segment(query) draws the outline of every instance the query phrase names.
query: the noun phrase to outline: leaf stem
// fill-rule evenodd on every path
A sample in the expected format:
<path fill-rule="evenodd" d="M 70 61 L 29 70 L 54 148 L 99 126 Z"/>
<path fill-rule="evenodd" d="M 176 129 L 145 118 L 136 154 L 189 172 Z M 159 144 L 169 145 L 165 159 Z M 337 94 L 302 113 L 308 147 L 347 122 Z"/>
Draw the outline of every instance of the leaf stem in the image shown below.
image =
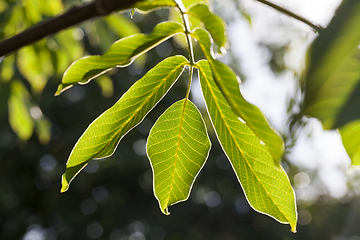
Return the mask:
<path fill-rule="evenodd" d="M 189 53 L 190 71 L 189 82 L 187 90 L 185 99 L 188 99 L 190 91 L 192 81 L 193 73 L 193 67 L 195 63 L 194 56 L 192 40 L 191 35 L 191 30 L 189 21 L 188 16 L 186 12 L 186 9 L 181 0 L 174 0 L 177 6 L 180 11 L 182 19 L 184 24 L 185 30 L 186 39 Z"/>
<path fill-rule="evenodd" d="M 0 57 L 8 55 L 16 51 L 25 46 L 29 45 L 58 32 L 93 18 L 107 15 L 113 12 L 128 8 L 135 3 L 143 0 L 124 0 L 120 1 L 106 0 L 95 0 L 80 6 L 74 6 L 64 13 L 58 16 L 40 22 L 18 34 L 6 39 L 1 39 L 0 44 Z"/>
<path fill-rule="evenodd" d="M 188 86 L 185 99 L 188 99 L 191 87 L 192 80 L 193 76 L 193 68 L 194 68 L 192 64 L 190 67 L 190 73 Z"/>
<path fill-rule="evenodd" d="M 255 0 L 262 3 L 275 9 L 284 14 L 289 16 L 306 24 L 314 29 L 315 31 L 320 32 L 324 29 L 322 26 L 313 23 L 303 17 L 300 16 L 284 8 L 277 5 L 266 0 Z"/>

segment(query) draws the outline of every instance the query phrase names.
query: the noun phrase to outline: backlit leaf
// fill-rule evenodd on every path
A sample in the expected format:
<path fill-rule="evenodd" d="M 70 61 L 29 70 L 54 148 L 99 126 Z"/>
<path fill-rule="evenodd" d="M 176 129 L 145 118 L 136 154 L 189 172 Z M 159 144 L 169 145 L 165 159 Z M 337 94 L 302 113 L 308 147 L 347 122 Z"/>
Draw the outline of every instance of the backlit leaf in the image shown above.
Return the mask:
<path fill-rule="evenodd" d="M 309 51 L 305 80 L 304 114 L 319 118 L 322 122 L 325 129 L 331 129 L 339 127 L 354 119 L 344 119 L 342 114 L 343 108 L 346 108 L 347 103 L 360 80 L 360 51 L 358 48 L 360 44 L 360 1 L 356 0 L 344 0 L 327 28 L 320 32 L 319 35 L 312 45 Z"/>
<path fill-rule="evenodd" d="M 206 130 L 204 122 L 199 111 L 193 103 L 188 100 L 180 100 L 167 109 L 159 118 L 151 130 L 149 136 L 147 144 L 147 153 L 149 157 L 153 171 L 154 181 L 154 192 L 159 204 L 161 211 L 168 216 L 168 207 L 181 201 L 188 199 L 193 183 L 204 164 L 208 156 L 211 144 Z"/>
<path fill-rule="evenodd" d="M 229 159 L 250 204 L 255 210 L 268 215 L 283 223 L 290 223 L 292 231 L 296 231 L 297 214 L 294 193 L 289 180 L 285 172 L 280 165 L 275 163 L 272 158 L 267 149 L 249 127 L 236 116 L 213 80 L 211 69 L 207 61 L 201 60 L 197 65 L 199 69 L 200 81 L 203 94 L 210 117 L 218 138 L 223 149 Z"/>
<path fill-rule="evenodd" d="M 360 50 L 356 49 L 353 53 L 346 57 L 329 78 L 323 84 L 321 88 L 316 94 L 316 100 L 306 106 L 306 113 L 308 113 L 312 116 L 319 118 L 322 122 L 325 129 L 332 129 L 341 127 L 352 121 L 360 118 L 360 104 L 359 100 L 360 86 Z M 310 84 L 308 84 L 306 90 L 311 92 Z"/>
<path fill-rule="evenodd" d="M 175 35 L 176 34 L 184 32 L 183 26 L 181 24 L 173 22 L 165 22 L 158 24 L 150 35 L 141 34 L 137 34 L 121 39 L 113 44 L 107 53 L 101 56 L 94 56 L 86 57 L 74 62 L 67 70 L 64 74 L 62 81 L 62 84 L 60 84 L 56 93 L 57 95 L 71 86 L 76 83 L 84 84 L 96 77 L 110 70 L 114 67 L 125 67 L 132 63 L 132 61 L 142 54 L 146 52 Z"/>
<path fill-rule="evenodd" d="M 339 128 L 341 133 L 343 143 L 346 150 L 352 160 L 352 165 L 360 165 L 360 143 L 357 136 L 359 130 L 360 108 L 359 96 L 360 88 L 360 52 L 359 48 L 360 42 L 360 1 L 356 0 L 345 0 L 341 4 L 334 17 L 327 28 L 320 32 L 309 50 L 307 66 L 305 78 L 305 96 L 303 114 L 317 118 L 322 122 L 324 129 L 332 129 Z"/>
<path fill-rule="evenodd" d="M 219 48 L 220 51 L 224 51 L 226 47 L 227 43 L 226 30 L 226 25 L 222 19 L 210 11 L 208 6 L 205 4 L 196 4 L 191 7 L 187 12 L 187 13 L 203 22 L 206 28 L 210 33 L 215 42 Z"/>
<path fill-rule="evenodd" d="M 91 159 L 98 159 L 107 157 L 112 155 L 123 136 L 142 121 L 147 114 L 163 97 L 181 74 L 185 66 L 189 62 L 182 56 L 174 56 L 166 59 L 161 62 L 152 69 L 139 80 L 121 97 L 119 101 L 92 122 L 80 138 L 74 147 L 69 157 L 67 164 L 66 171 L 62 178 L 62 187 L 61 192 L 66 191 L 74 177 L 86 166 Z"/>
<path fill-rule="evenodd" d="M 210 65 L 215 82 L 219 88 L 236 115 L 246 122 L 246 123 L 263 142 L 277 164 L 280 160 L 284 150 L 284 144 L 282 139 L 278 133 L 271 127 L 266 118 L 259 108 L 254 105 L 247 102 L 242 95 L 239 88 L 239 80 L 235 73 L 226 65 L 218 60 L 214 60 L 211 53 L 211 43 L 207 31 L 200 28 L 198 28 L 191 34 L 196 38 L 204 53 Z"/>

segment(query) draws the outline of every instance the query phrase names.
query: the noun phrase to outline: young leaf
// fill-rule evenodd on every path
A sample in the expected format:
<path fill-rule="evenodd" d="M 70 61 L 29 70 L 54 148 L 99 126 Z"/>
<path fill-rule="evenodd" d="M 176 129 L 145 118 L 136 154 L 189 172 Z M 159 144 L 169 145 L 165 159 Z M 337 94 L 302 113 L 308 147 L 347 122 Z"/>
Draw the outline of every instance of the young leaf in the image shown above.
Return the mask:
<path fill-rule="evenodd" d="M 204 23 L 204 24 L 206 28 L 210 33 L 215 42 L 219 48 L 220 51 L 224 51 L 226 47 L 227 43 L 226 30 L 226 25 L 222 19 L 210 11 L 208 6 L 205 4 L 200 3 L 200 4 L 193 5 L 187 12 L 190 15 L 197 18 Z"/>
<path fill-rule="evenodd" d="M 284 150 L 284 144 L 282 139 L 278 133 L 271 127 L 266 118 L 260 109 L 246 101 L 240 92 L 238 79 L 235 73 L 226 65 L 217 60 L 214 60 L 211 54 L 211 42 L 208 32 L 198 27 L 191 35 L 196 38 L 206 57 L 210 65 L 214 79 L 219 88 L 236 115 L 245 121 L 246 123 L 263 142 L 277 164 L 280 160 Z"/>
<path fill-rule="evenodd" d="M 147 144 L 147 153 L 149 157 L 153 171 L 154 181 L 154 192 L 159 204 L 161 211 L 168 216 L 168 206 L 186 200 L 189 196 L 194 181 L 204 164 L 208 156 L 211 144 L 200 112 L 192 102 L 188 100 L 180 100 L 167 109 L 159 118 L 151 130 L 149 136 Z"/>
<path fill-rule="evenodd" d="M 275 163 L 268 151 L 259 138 L 254 134 L 252 130 L 235 115 L 215 83 L 213 79 L 211 69 L 207 61 L 201 60 L 197 65 L 199 69 L 200 81 L 203 94 L 206 103 L 207 109 L 219 140 L 223 149 L 228 157 L 250 204 L 255 210 L 268 215 L 283 223 L 290 223 L 292 231 L 296 232 L 296 224 L 297 218 L 295 198 L 294 193 L 289 180 L 285 172 L 280 165 Z"/>
<path fill-rule="evenodd" d="M 62 178 L 62 187 L 61 192 L 66 191 L 74 177 L 86 166 L 91 159 L 98 159 L 110 156 L 115 150 L 119 142 L 125 134 L 140 123 L 151 109 L 161 100 L 180 75 L 188 63 L 187 59 L 182 56 L 174 56 L 166 59 L 159 63 L 139 80 L 121 97 L 119 101 L 92 122 L 80 138 L 74 147 L 69 157 L 67 164 L 66 171 Z"/>
<path fill-rule="evenodd" d="M 175 35 L 176 34 L 185 32 L 181 24 L 173 22 L 164 22 L 159 24 L 158 24 L 150 35 L 141 34 L 137 34 L 121 39 L 113 44 L 107 53 L 101 56 L 94 56 L 86 57 L 74 62 L 65 72 L 62 81 L 57 90 L 56 95 L 58 95 L 62 92 L 76 83 L 84 84 L 96 77 L 110 70 L 115 66 L 124 67 L 132 63 L 137 57 L 146 52 Z"/>
<path fill-rule="evenodd" d="M 141 1 L 134 4 L 131 8 L 135 8 L 141 11 L 142 12 L 147 12 L 158 9 L 159 8 L 171 7 L 175 7 L 176 5 L 174 1 L 172 0 L 144 0 L 146 1 Z"/>

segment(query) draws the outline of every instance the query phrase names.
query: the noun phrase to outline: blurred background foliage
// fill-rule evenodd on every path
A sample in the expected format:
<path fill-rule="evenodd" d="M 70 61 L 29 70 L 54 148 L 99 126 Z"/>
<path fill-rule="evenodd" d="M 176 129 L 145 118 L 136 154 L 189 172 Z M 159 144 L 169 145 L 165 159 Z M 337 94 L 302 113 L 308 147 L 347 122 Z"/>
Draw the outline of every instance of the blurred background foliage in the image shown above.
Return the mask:
<path fill-rule="evenodd" d="M 64 71 L 71 62 L 85 55 L 102 54 L 118 39 L 139 32 L 149 33 L 157 23 L 168 19 L 169 9 L 162 9 L 145 15 L 129 11 L 90 21 L 52 36 L 0 60 L 0 239 L 48 240 L 95 239 L 126 240 L 154 240 L 211 239 L 218 240 L 253 239 L 344 239 L 359 240 L 360 230 L 357 226 L 360 214 L 360 200 L 356 194 L 356 181 L 349 185 L 350 193 L 340 199 L 335 199 L 328 195 L 315 170 L 305 172 L 285 157 L 283 165 L 289 176 L 298 195 L 308 194 L 309 185 L 317 197 L 303 197 L 298 200 L 299 220 L 298 234 L 291 233 L 289 227 L 252 210 L 247 202 L 236 178 L 213 132 L 209 132 L 213 144 L 208 161 L 195 183 L 189 200 L 170 208 L 171 216 L 165 216 L 160 211 L 152 190 L 152 173 L 145 151 L 146 138 L 153 123 L 173 102 L 184 97 L 188 74 L 184 75 L 141 124 L 123 139 L 114 155 L 101 161 L 92 161 L 72 184 L 72 188 L 66 194 L 60 194 L 60 181 L 68 155 L 76 141 L 90 123 L 101 113 L 115 103 L 126 90 L 149 69 L 168 55 L 186 54 L 180 39 L 168 40 L 126 68 L 118 68 L 84 86 L 75 86 L 56 98 L 54 94 Z M 9 37 L 42 20 L 60 13 L 79 1 L 67 0 L 0 0 L 0 39 Z M 281 74 L 290 69 L 284 57 L 289 49 L 289 43 L 258 42 L 259 47 L 268 51 L 267 63 L 275 74 Z M 229 23 L 240 17 L 251 27 L 253 17 L 236 1 L 230 1 L 237 18 L 227 12 L 220 2 L 212 1 L 213 9 Z M 235 53 L 231 51 L 224 58 L 245 81 L 243 70 Z M 292 132 L 284 131 L 283 135 L 290 147 L 292 142 Z M 296 98 L 289 105 L 288 117 L 290 120 Z M 176 12 L 171 11 L 170 18 L 176 20 Z M 205 113 L 203 106 L 197 106 Z"/>

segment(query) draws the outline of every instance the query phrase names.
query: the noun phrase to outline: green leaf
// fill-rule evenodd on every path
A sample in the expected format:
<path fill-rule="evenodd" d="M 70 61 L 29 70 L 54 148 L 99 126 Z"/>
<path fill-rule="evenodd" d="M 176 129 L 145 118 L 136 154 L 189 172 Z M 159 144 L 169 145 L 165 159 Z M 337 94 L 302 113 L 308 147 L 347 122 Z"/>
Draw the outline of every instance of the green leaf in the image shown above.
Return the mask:
<path fill-rule="evenodd" d="M 332 129 L 341 127 L 352 121 L 360 118 L 360 103 L 359 99 L 360 87 L 360 50 L 356 49 L 353 53 L 346 57 L 333 73 L 328 78 L 318 90 L 314 99 L 311 103 L 309 101 L 305 103 L 306 105 L 305 113 L 320 119 L 325 129 Z M 305 91 L 310 92 L 314 91 L 310 84 L 307 84 Z M 306 98 L 305 101 L 310 99 Z"/>
<path fill-rule="evenodd" d="M 199 111 L 191 101 L 187 100 L 180 100 L 167 109 L 159 118 L 151 130 L 149 136 L 147 143 L 147 153 L 149 157 L 153 171 L 154 181 L 154 192 L 159 204 L 161 211 L 168 216 L 168 207 L 174 204 L 188 199 L 191 189 L 196 177 L 205 163 L 209 153 L 211 144 L 206 129 L 204 122 Z"/>
<path fill-rule="evenodd" d="M 191 35 L 196 38 L 205 55 L 209 62 L 215 82 L 219 88 L 236 115 L 246 122 L 246 123 L 263 142 L 277 164 L 280 160 L 284 150 L 284 143 L 280 135 L 271 127 L 266 118 L 259 108 L 254 105 L 247 102 L 242 95 L 239 88 L 239 81 L 236 75 L 228 66 L 221 62 L 213 59 L 211 52 L 211 47 L 209 35 L 205 29 L 197 28 Z"/>
<path fill-rule="evenodd" d="M 354 119 L 344 120 L 341 114 L 343 108 L 347 107 L 346 105 L 360 79 L 360 51 L 358 47 L 360 44 L 360 1 L 356 0 L 345 0 L 341 5 L 327 28 L 320 32 L 318 36 L 313 43 L 309 51 L 305 80 L 305 89 L 304 114 L 319 118 L 322 122 L 325 129 L 332 129 L 341 126 Z"/>
<path fill-rule="evenodd" d="M 30 105 L 30 95 L 26 88 L 21 82 L 17 80 L 13 80 L 11 84 L 11 94 L 8 101 L 9 113 L 9 121 L 10 125 L 13 130 L 17 135 L 21 141 L 26 141 L 32 136 L 34 129 L 34 122 L 29 111 Z"/>
<path fill-rule="evenodd" d="M 352 161 L 352 165 L 360 165 L 360 142 L 357 137 L 360 127 L 359 125 L 360 113 L 359 95 L 360 91 L 360 52 L 359 48 L 360 42 L 360 1 L 356 0 L 345 0 L 341 4 L 334 17 L 327 28 L 320 32 L 309 50 L 304 86 L 305 96 L 303 114 L 317 118 L 322 122 L 324 129 L 332 129 L 339 128 L 341 133 L 343 144 Z"/>
<path fill-rule="evenodd" d="M 236 116 L 213 80 L 211 69 L 207 61 L 201 60 L 197 65 L 199 69 L 201 87 L 207 108 L 209 114 L 219 140 L 224 151 L 228 157 L 250 204 L 255 210 L 268 215 L 283 223 L 289 223 L 293 232 L 296 232 L 296 224 L 297 218 L 295 198 L 294 193 L 289 180 L 285 172 L 280 165 L 275 163 L 268 151 L 259 138 L 253 132 L 249 127 Z"/>
<path fill-rule="evenodd" d="M 141 34 L 137 34 L 121 39 L 113 44 L 107 53 L 101 56 L 94 56 L 86 57 L 74 62 L 65 72 L 62 80 L 62 84 L 59 85 L 56 95 L 58 95 L 62 92 L 76 83 L 84 84 L 88 82 L 92 79 L 107 72 L 116 66 L 121 67 L 125 67 L 132 63 L 137 57 L 146 52 L 175 35 L 176 34 L 185 32 L 181 24 L 173 22 L 164 22 L 159 24 L 158 24 L 150 35 Z"/>
<path fill-rule="evenodd" d="M 353 167 L 354 166 L 360 166 L 360 140 L 359 136 L 360 132 L 360 120 L 356 120 L 340 128 L 340 131 L 343 144 L 347 152 L 351 159 Z"/>
<path fill-rule="evenodd" d="M 159 8 L 174 7 L 176 6 L 175 2 L 172 0 L 147 0 L 145 1 L 141 1 L 134 4 L 131 8 L 135 8 L 139 10 L 140 12 L 144 12 L 144 13 L 155 10 Z"/>
<path fill-rule="evenodd" d="M 115 150 L 119 142 L 125 134 L 140 123 L 151 109 L 161 100 L 180 75 L 188 63 L 187 59 L 182 56 L 174 56 L 166 59 L 159 63 L 139 80 L 121 97 L 119 101 L 92 122 L 80 138 L 74 147 L 69 157 L 67 164 L 66 171 L 62 178 L 62 187 L 61 192 L 66 191 L 74 177 L 86 166 L 91 159 L 98 159 L 110 156 Z"/>
<path fill-rule="evenodd" d="M 226 29 L 226 25 L 222 19 L 210 11 L 208 6 L 205 4 L 200 3 L 200 4 L 193 5 L 187 12 L 187 13 L 203 22 L 206 28 L 210 33 L 215 42 L 219 48 L 219 53 L 224 52 L 227 45 Z"/>

